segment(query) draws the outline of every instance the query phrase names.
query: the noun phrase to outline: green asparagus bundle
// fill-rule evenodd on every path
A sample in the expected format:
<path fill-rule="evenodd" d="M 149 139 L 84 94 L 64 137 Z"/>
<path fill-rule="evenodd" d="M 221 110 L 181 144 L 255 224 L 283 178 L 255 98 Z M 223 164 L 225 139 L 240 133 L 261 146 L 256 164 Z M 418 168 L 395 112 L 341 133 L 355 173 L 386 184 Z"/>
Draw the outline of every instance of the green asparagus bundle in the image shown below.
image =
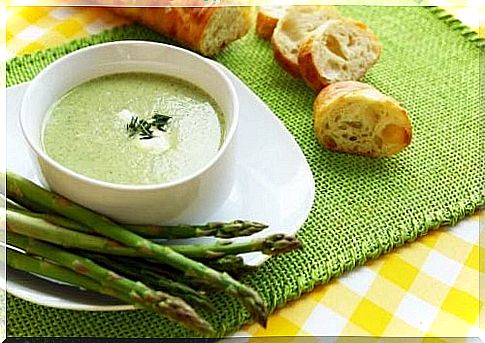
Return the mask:
<path fill-rule="evenodd" d="M 117 263 L 130 266 L 134 268 L 139 268 L 159 276 L 161 276 L 197 289 L 204 293 L 209 290 L 212 291 L 218 291 L 218 287 L 213 287 L 206 280 L 197 278 L 193 275 L 181 272 L 181 271 L 169 266 L 160 264 L 156 261 L 143 260 L 136 258 L 111 255 L 110 259 Z"/>
<path fill-rule="evenodd" d="M 44 189 L 24 178 L 8 171 L 7 176 L 7 197 L 19 204 L 28 208 L 39 210 L 43 212 L 52 212 L 77 222 L 93 230 L 97 233 L 134 250 L 142 256 L 146 256 L 179 270 L 185 274 L 198 278 L 239 299 L 255 320 L 259 322 L 262 326 L 266 326 L 268 311 L 261 297 L 252 289 L 242 284 L 226 273 L 221 273 L 199 262 L 193 260 L 175 251 L 170 247 L 161 245 L 144 238 L 128 230 L 104 217 L 65 198 Z"/>
<path fill-rule="evenodd" d="M 267 225 L 257 222 L 241 220 L 237 220 L 230 222 L 210 222 L 204 225 L 185 225 L 185 224 L 170 226 L 144 225 L 124 225 L 124 227 L 135 233 L 145 238 L 158 239 L 174 239 L 193 238 L 211 236 L 222 238 L 232 238 L 253 235 L 268 227 Z M 19 206 L 7 198 L 7 209 L 25 214 L 36 218 L 43 219 L 51 223 L 80 232 L 94 233 L 95 231 L 77 222 L 58 216 L 47 213 L 39 213 L 33 212 Z"/>
<path fill-rule="evenodd" d="M 104 287 L 123 294 L 123 300 L 127 300 L 138 307 L 159 313 L 202 333 L 213 333 L 212 327 L 203 319 L 187 304 L 181 299 L 160 291 L 153 290 L 142 283 L 133 281 L 109 270 L 84 257 L 68 252 L 57 247 L 40 241 L 13 233 L 7 234 L 7 243 L 12 246 L 22 249 L 29 254 L 39 256 L 80 274 L 88 277 L 99 283 L 100 287 Z"/>
<path fill-rule="evenodd" d="M 137 258 L 118 256 L 111 255 L 109 259 L 118 264 L 125 265 L 145 271 L 154 275 L 161 276 L 175 281 L 182 284 L 185 284 L 202 291 L 203 294 L 206 291 L 217 291 L 210 284 L 193 276 L 182 273 L 178 270 L 169 266 L 163 265 L 150 261 Z M 208 261 L 207 265 L 217 270 L 230 273 L 233 276 L 241 276 L 249 272 L 254 271 L 257 267 L 244 264 L 243 258 L 239 256 L 229 255 L 219 259 Z"/>
<path fill-rule="evenodd" d="M 252 289 L 240 283 L 229 275 L 239 275 L 255 269 L 244 264 L 244 260 L 236 254 L 258 251 L 272 256 L 299 248 L 300 244 L 294 237 L 281 234 L 239 242 L 220 240 L 213 243 L 200 245 L 175 245 L 171 242 L 157 240 L 211 236 L 222 238 L 248 236 L 265 229 L 266 225 L 251 221 L 213 222 L 202 225 L 180 225 L 172 226 L 130 225 L 122 226 L 60 196 L 50 192 L 15 174 L 7 171 L 7 243 L 38 256 L 34 258 L 16 253 L 10 266 L 17 269 L 33 272 L 46 270 L 43 275 L 50 274 L 53 278 L 104 294 L 113 296 L 142 308 L 160 313 L 200 332 L 209 333 L 211 328 L 190 306 L 177 296 L 192 304 L 213 311 L 213 307 L 202 290 L 223 291 L 239 299 L 257 321 L 265 327 L 268 312 L 265 305 L 259 295 Z M 106 283 L 110 276 L 115 279 L 114 285 Z M 66 251 L 57 246 L 76 250 Z M 41 241 L 52 243 L 56 246 Z"/>
<path fill-rule="evenodd" d="M 138 257 L 152 258 L 152 254 L 125 246 L 113 240 L 102 237 L 70 230 L 61 226 L 56 225 L 42 217 L 34 217 L 23 211 L 6 209 L 7 221 L 7 230 L 13 232 L 66 247 L 108 254 Z M 204 260 L 216 259 L 228 255 L 258 251 L 268 255 L 275 255 L 293 250 L 300 247 L 300 243 L 293 236 L 289 236 L 282 234 L 276 234 L 263 238 L 258 238 L 245 242 L 220 241 L 211 244 L 197 245 L 169 245 L 176 252 L 192 258 Z"/>
<path fill-rule="evenodd" d="M 143 268 L 142 264 L 138 265 L 134 265 L 124 262 L 116 261 L 100 254 L 82 253 L 82 255 L 102 265 L 107 268 L 125 276 L 134 278 L 155 289 L 164 291 L 170 294 L 184 298 L 189 304 L 197 305 L 207 310 L 213 311 L 215 309 L 204 294 L 196 291 L 187 285 L 170 279 L 156 272 Z"/>

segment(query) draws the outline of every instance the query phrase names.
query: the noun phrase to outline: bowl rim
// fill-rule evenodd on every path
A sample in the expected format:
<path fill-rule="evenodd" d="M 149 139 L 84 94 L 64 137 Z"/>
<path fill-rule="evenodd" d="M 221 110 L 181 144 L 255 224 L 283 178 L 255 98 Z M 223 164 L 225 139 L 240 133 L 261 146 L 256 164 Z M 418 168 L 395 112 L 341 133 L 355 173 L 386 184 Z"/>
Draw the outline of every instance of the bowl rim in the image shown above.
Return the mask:
<path fill-rule="evenodd" d="M 35 154 L 51 165 L 55 169 L 59 170 L 70 177 L 91 185 L 114 190 L 133 191 L 145 191 L 165 189 L 171 188 L 188 182 L 199 177 L 210 169 L 221 159 L 232 142 L 239 124 L 239 100 L 233 84 L 230 80 L 214 62 L 193 52 L 186 49 L 162 43 L 146 41 L 130 40 L 124 40 L 125 41 L 110 42 L 98 44 L 80 49 L 70 53 L 56 60 L 41 71 L 30 83 L 24 95 L 23 95 L 19 118 L 21 131 L 24 138 Z M 27 99 L 32 96 L 33 85 L 38 82 L 45 74 L 70 58 L 83 54 L 88 51 L 96 49 L 104 48 L 108 46 L 120 46 L 118 45 L 130 46 L 145 45 L 155 48 L 164 47 L 162 48 L 175 50 L 183 54 L 187 54 L 205 64 L 216 73 L 225 84 L 230 94 L 232 105 L 232 122 L 225 136 L 223 143 L 215 155 L 202 167 L 192 173 L 165 183 L 144 184 L 140 185 L 130 184 L 119 184 L 101 180 L 84 175 L 73 170 L 63 165 L 52 158 L 42 149 L 38 149 L 27 132 L 25 121 L 28 117 L 26 113 Z M 212 93 L 206 91 L 212 97 Z M 229 115 L 224 113 L 225 116 Z"/>

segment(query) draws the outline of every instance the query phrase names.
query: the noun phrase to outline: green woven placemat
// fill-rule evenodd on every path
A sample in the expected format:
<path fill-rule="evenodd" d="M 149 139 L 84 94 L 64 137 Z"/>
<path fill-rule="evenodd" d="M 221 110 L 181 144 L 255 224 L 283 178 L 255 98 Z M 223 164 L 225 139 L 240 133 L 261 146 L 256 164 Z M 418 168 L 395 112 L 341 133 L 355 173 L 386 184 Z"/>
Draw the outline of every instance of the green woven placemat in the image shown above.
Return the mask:
<path fill-rule="evenodd" d="M 244 281 L 260 293 L 272 309 L 357 266 L 444 224 L 453 224 L 485 202 L 485 191 L 483 187 L 483 163 L 480 159 L 480 123 L 479 80 L 480 39 L 441 10 L 415 7 L 343 7 L 344 14 L 365 21 L 381 38 L 384 48 L 381 61 L 368 73 L 365 80 L 403 103 L 409 111 L 414 128 L 412 146 L 393 158 L 375 159 L 327 152 L 317 145 L 312 130 L 312 105 L 315 95 L 300 81 L 293 79 L 275 64 L 269 44 L 252 34 L 233 44 L 216 58 L 234 72 L 273 110 L 295 137 L 310 164 L 316 183 L 316 197 L 310 216 L 298 234 L 304 245 L 302 251 L 272 258 Z M 34 305 L 9 295 L 7 299 L 8 313 L 8 336 L 166 337 L 186 337 L 194 334 L 156 315 L 140 311 L 111 313 L 66 311 Z M 163 41 L 158 35 L 138 26 L 127 26 L 51 49 L 12 60 L 7 63 L 7 85 L 29 80 L 47 64 L 67 53 L 87 45 L 122 39 L 142 39 Z M 207 317 L 221 335 L 234 331 L 248 320 L 248 315 L 236 301 L 220 294 L 212 296 L 218 310 Z"/>

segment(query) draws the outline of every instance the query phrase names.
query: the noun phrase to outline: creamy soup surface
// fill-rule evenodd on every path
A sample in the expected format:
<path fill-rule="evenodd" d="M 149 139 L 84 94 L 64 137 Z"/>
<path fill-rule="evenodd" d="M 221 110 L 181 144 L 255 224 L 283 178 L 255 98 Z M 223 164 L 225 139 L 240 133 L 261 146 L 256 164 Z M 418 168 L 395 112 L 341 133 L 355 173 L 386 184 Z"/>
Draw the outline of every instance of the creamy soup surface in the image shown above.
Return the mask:
<path fill-rule="evenodd" d="M 224 117 L 218 105 L 207 93 L 186 81 L 162 75 L 145 73 L 124 73 L 104 76 L 89 81 L 73 88 L 52 106 L 45 122 L 42 139 L 44 149 L 49 156 L 71 170 L 89 177 L 118 184 L 142 185 L 169 182 L 186 176 L 198 170 L 208 163 L 217 153 L 224 139 Z"/>

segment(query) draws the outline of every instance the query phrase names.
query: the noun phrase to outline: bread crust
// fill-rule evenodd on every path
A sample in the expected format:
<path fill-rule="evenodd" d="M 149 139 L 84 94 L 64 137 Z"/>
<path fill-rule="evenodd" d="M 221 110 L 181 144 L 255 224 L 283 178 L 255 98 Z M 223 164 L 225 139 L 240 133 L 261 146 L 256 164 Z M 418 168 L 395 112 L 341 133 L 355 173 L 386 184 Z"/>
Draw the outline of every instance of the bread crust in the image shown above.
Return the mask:
<path fill-rule="evenodd" d="M 412 126 L 406 110 L 395 100 L 381 93 L 372 86 L 356 81 L 346 81 L 332 84 L 323 89 L 317 97 L 313 105 L 314 117 L 314 129 L 316 137 L 320 144 L 329 150 L 373 157 L 391 156 L 401 151 L 411 143 L 412 137 Z"/>
<path fill-rule="evenodd" d="M 205 55 L 211 55 L 218 52 L 223 48 L 225 44 L 221 44 L 215 51 L 208 51 L 204 49 L 205 44 L 202 39 L 208 39 L 211 37 L 205 37 L 205 32 L 218 11 L 224 11 L 226 7 L 207 6 L 202 7 L 128 7 L 112 8 L 112 10 L 119 14 L 129 18 L 146 26 L 153 30 Z M 234 40 L 248 32 L 250 22 L 247 18 L 247 29 L 234 36 Z M 249 17 L 248 9 L 241 8 L 241 15 Z"/>
<path fill-rule="evenodd" d="M 301 76 L 310 87 L 316 91 L 320 91 L 323 87 L 318 70 L 316 67 L 316 63 L 313 58 L 312 50 L 313 44 L 313 39 L 309 38 L 301 46 L 299 51 L 298 60 L 299 73 Z"/>
<path fill-rule="evenodd" d="M 272 16 L 263 10 L 258 11 L 256 22 L 256 33 L 262 38 L 266 40 L 271 40 L 274 30 L 279 20 L 279 18 Z"/>
<path fill-rule="evenodd" d="M 285 70 L 295 77 L 301 78 L 298 62 L 298 50 L 301 44 L 305 40 L 305 36 L 311 33 L 315 29 L 326 21 L 332 19 L 341 18 L 340 14 L 334 6 L 324 6 L 315 5 L 311 6 L 293 6 L 289 8 L 284 16 L 278 21 L 272 37 L 272 45 L 275 59 L 281 66 Z M 291 46 L 295 45 L 296 49 L 284 52 L 288 49 L 288 42 L 291 42 Z"/>
<path fill-rule="evenodd" d="M 343 81 L 357 80 L 364 76 L 365 72 L 373 66 L 377 61 L 381 52 L 381 46 L 377 37 L 373 32 L 369 30 L 365 24 L 351 19 L 335 20 L 327 22 L 312 34 L 307 37 L 300 47 L 298 58 L 298 63 L 301 76 L 311 88 L 318 92 L 326 86 L 334 82 Z M 356 70 L 353 76 L 349 77 L 342 74 L 337 80 L 333 80 L 326 77 L 321 71 L 324 66 L 319 66 L 316 57 L 317 46 L 320 42 L 320 38 L 328 34 L 328 31 L 332 29 L 332 25 L 341 23 L 356 28 L 361 35 L 368 38 L 372 47 L 372 51 L 375 56 L 371 58 L 371 53 L 367 56 L 360 56 L 356 58 L 363 60 L 363 67 L 358 73 Z"/>
<path fill-rule="evenodd" d="M 294 77 L 297 78 L 301 78 L 300 69 L 299 70 L 299 65 L 294 63 L 284 55 L 284 53 L 279 49 L 278 45 L 275 41 L 274 36 L 271 42 L 272 44 L 273 52 L 275 60 L 278 62 L 281 67 Z"/>

